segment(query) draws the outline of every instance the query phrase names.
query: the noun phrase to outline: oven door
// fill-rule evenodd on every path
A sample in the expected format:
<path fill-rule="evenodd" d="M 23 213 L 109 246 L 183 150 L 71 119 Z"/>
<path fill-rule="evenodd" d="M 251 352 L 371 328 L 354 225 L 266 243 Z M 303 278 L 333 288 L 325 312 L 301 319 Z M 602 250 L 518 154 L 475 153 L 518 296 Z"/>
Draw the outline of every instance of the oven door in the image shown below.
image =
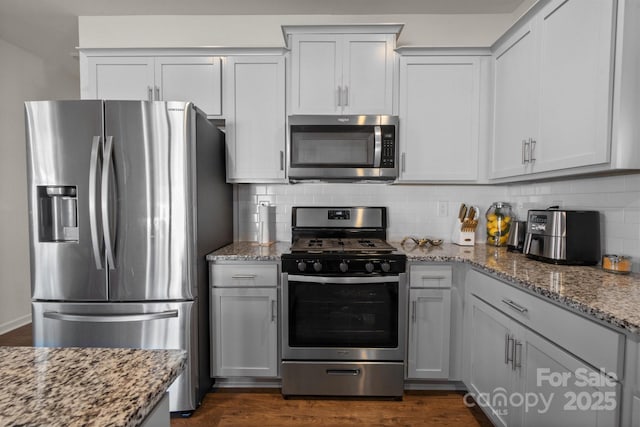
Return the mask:
<path fill-rule="evenodd" d="M 312 360 L 405 361 L 405 337 L 407 294 L 405 273 L 393 276 L 341 277 L 291 275 L 283 273 L 282 360 Z"/>

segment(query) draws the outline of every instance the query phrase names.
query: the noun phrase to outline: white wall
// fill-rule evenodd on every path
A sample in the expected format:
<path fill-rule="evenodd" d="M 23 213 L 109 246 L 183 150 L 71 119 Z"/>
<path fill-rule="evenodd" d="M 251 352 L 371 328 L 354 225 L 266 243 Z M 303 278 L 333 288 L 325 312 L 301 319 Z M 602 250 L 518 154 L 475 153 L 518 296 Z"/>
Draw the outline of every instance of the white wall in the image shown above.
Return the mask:
<path fill-rule="evenodd" d="M 192 47 L 211 46 L 234 47 L 284 47 L 284 41 L 281 25 L 355 24 L 362 23 L 401 23 L 405 24 L 398 40 L 398 46 L 475 47 L 488 47 L 513 24 L 517 18 L 534 0 L 527 0 L 514 14 L 454 15 L 243 15 L 210 15 L 196 16 L 192 15 L 170 16 L 149 15 L 145 16 L 79 16 L 79 47 L 84 48 L 115 47 Z"/>
<path fill-rule="evenodd" d="M 26 323 L 30 323 L 30 286 L 28 233 L 25 135 L 23 104 L 25 100 L 75 98 L 79 97 L 79 82 L 76 78 L 50 66 L 39 58 L 1 39 L 0 40 L 0 142 L 0 334 Z"/>
<path fill-rule="evenodd" d="M 518 218 L 524 220 L 528 209 L 538 209 L 556 205 L 569 209 L 582 209 L 597 210 L 601 212 L 602 242 L 604 253 L 622 254 L 632 256 L 634 271 L 640 271 L 640 173 L 622 176 L 598 177 L 547 182 L 489 186 L 419 185 L 349 184 L 322 184 L 318 183 L 287 185 L 237 185 L 237 240 L 256 240 L 257 226 L 257 202 L 266 201 L 275 206 L 276 216 L 276 241 L 291 241 L 291 206 L 353 206 L 362 205 L 387 207 L 389 214 L 388 238 L 398 240 L 405 236 L 442 238 L 449 241 L 460 203 L 472 204 L 480 207 L 482 220 L 476 234 L 477 242 L 486 242 L 484 214 L 493 201 L 506 201 L 511 203 Z M 447 216 L 438 216 L 438 203 L 447 204 Z"/>

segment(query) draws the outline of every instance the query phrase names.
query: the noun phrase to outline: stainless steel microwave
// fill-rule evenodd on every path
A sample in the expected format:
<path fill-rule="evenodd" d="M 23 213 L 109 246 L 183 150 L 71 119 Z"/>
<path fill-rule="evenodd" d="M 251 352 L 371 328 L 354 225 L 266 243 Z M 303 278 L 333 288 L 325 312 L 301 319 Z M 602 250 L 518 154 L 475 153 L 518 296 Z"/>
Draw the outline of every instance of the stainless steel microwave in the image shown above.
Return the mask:
<path fill-rule="evenodd" d="M 288 169 L 289 179 L 294 182 L 301 180 L 344 181 L 370 180 L 375 181 L 392 181 L 398 177 L 398 117 L 382 115 L 345 115 L 341 116 L 297 115 L 289 117 L 289 129 L 290 147 L 288 157 Z"/>

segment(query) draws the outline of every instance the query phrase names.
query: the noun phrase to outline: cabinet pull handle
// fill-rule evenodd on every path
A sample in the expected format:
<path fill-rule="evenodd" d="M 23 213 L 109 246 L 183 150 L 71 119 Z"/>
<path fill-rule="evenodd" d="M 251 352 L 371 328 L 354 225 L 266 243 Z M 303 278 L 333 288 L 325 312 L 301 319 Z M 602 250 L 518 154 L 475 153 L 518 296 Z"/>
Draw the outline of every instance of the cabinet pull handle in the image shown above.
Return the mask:
<path fill-rule="evenodd" d="M 276 319 L 276 300 L 271 300 L 271 320 L 273 323 Z"/>
<path fill-rule="evenodd" d="M 159 86 L 155 86 L 155 91 L 156 97 L 155 95 L 155 100 L 160 100 L 160 90 Z"/>
<path fill-rule="evenodd" d="M 415 323 L 417 318 L 416 309 L 417 308 L 416 301 L 412 301 L 412 323 Z"/>
<path fill-rule="evenodd" d="M 516 303 L 509 299 L 505 298 L 501 301 L 513 309 L 521 313 L 525 313 L 529 310 L 528 309 Z"/>
<path fill-rule="evenodd" d="M 337 89 L 337 106 L 342 106 L 342 90 L 341 86 L 338 86 Z"/>
<path fill-rule="evenodd" d="M 348 106 L 349 104 L 349 91 L 348 86 L 345 86 L 343 90 L 344 97 L 343 106 Z"/>
<path fill-rule="evenodd" d="M 238 274 L 232 276 L 232 279 L 253 279 L 257 277 L 257 275 L 255 274 Z"/>
<path fill-rule="evenodd" d="M 523 163 L 525 164 L 530 162 L 530 157 L 529 159 L 530 151 L 530 141 L 528 140 L 523 140 Z"/>
<path fill-rule="evenodd" d="M 406 171 L 406 156 L 404 151 L 401 155 L 401 171 L 404 172 Z"/>
<path fill-rule="evenodd" d="M 280 170 L 283 171 L 284 169 L 284 151 L 281 150 L 280 153 Z"/>
<path fill-rule="evenodd" d="M 444 276 L 421 276 L 421 279 L 424 280 L 443 280 L 447 278 Z"/>
<path fill-rule="evenodd" d="M 153 101 L 153 90 L 151 86 L 148 86 L 148 101 Z"/>
<path fill-rule="evenodd" d="M 514 340 L 513 353 L 512 369 L 515 371 L 516 369 L 520 369 L 522 366 L 521 361 L 522 363 L 522 344 L 520 341 Z M 517 350 L 520 349 L 519 351 Z"/>
<path fill-rule="evenodd" d="M 513 351 L 511 344 L 514 341 L 508 333 L 506 334 L 505 335 L 505 358 L 504 363 L 508 365 L 508 363 L 513 361 L 513 358 L 509 356 L 512 355 L 512 351 Z"/>
<path fill-rule="evenodd" d="M 530 150 L 529 155 L 530 162 L 535 162 L 536 158 L 534 156 L 535 149 L 537 141 L 531 138 L 529 140 L 530 147 L 529 150 Z"/>

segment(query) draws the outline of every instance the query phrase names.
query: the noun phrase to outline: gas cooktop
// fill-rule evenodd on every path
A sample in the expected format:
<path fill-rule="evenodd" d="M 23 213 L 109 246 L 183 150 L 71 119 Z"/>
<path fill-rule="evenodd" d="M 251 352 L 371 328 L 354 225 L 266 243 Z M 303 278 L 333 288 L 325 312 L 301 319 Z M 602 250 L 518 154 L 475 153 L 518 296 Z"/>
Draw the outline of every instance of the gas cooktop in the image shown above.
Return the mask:
<path fill-rule="evenodd" d="M 303 252 L 312 254 L 323 253 L 387 253 L 397 250 L 383 239 L 351 238 L 303 238 L 295 241 L 291 247 L 291 251 L 297 253 Z"/>

